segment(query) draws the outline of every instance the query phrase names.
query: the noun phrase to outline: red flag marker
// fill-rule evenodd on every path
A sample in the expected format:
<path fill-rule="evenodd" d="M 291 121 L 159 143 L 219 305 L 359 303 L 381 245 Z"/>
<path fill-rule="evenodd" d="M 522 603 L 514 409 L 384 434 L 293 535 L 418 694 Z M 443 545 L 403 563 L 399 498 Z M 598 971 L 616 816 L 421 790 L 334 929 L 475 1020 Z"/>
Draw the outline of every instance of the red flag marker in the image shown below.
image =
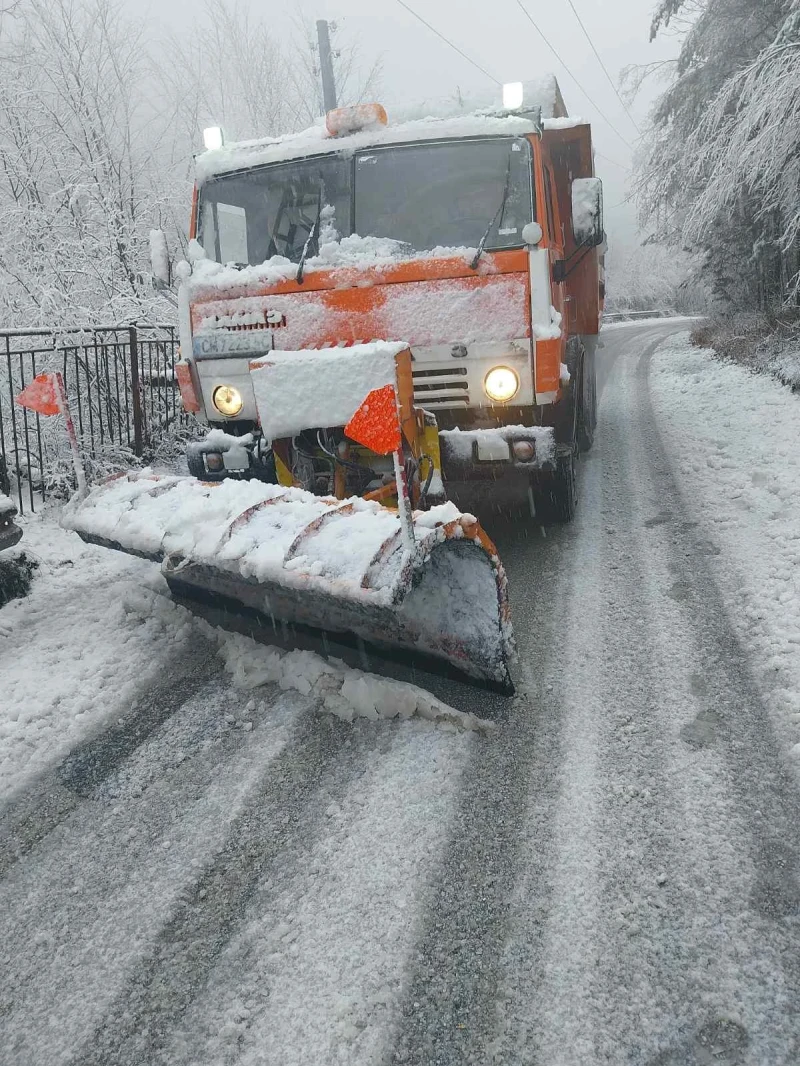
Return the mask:
<path fill-rule="evenodd" d="M 412 509 L 405 472 L 400 421 L 395 387 L 390 384 L 369 393 L 344 430 L 346 436 L 381 456 L 392 452 L 398 500 L 398 509 L 404 543 L 408 551 L 413 551 L 415 544 Z"/>
<path fill-rule="evenodd" d="M 15 398 L 16 403 L 41 415 L 48 416 L 60 414 L 64 416 L 66 430 L 72 454 L 78 489 L 78 494 L 81 499 L 87 492 L 85 474 L 62 375 L 56 372 L 37 375 Z"/>
<path fill-rule="evenodd" d="M 56 387 L 56 373 L 44 373 L 35 377 L 32 382 L 19 393 L 16 398 L 17 403 L 41 415 L 50 416 L 61 413 Z"/>
<path fill-rule="evenodd" d="M 344 430 L 345 434 L 351 439 L 378 454 L 385 455 L 398 450 L 401 445 L 401 435 L 395 388 L 390 384 L 369 393 Z"/>

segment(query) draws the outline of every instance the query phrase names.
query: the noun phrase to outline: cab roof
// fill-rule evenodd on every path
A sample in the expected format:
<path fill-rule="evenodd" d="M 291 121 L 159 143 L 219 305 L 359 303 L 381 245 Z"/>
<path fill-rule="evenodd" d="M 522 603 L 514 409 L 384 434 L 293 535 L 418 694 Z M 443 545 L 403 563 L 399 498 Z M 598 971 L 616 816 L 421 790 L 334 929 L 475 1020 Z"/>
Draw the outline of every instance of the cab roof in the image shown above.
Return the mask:
<path fill-rule="evenodd" d="M 228 173 L 270 164 L 335 153 L 347 156 L 368 148 L 430 140 L 457 139 L 488 136 L 523 136 L 539 132 L 551 124 L 582 121 L 568 119 L 565 105 L 555 76 L 545 75 L 537 81 L 524 83 L 526 113 L 503 113 L 492 98 L 466 97 L 461 96 L 428 101 L 399 108 L 390 108 L 389 124 L 335 137 L 329 135 L 322 119 L 315 125 L 303 131 L 278 137 L 237 142 L 200 154 L 196 158 L 196 175 L 199 182 Z M 393 123 L 392 116 L 400 120 Z"/>

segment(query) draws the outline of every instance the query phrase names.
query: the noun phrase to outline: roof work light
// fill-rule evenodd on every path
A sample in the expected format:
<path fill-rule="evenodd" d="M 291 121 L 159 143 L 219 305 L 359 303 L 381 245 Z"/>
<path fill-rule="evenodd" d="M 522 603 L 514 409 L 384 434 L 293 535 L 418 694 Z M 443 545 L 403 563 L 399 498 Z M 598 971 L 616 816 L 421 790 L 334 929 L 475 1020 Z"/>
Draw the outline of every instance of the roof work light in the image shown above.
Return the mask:
<path fill-rule="evenodd" d="M 204 145 L 207 150 L 213 150 L 220 149 L 224 144 L 224 136 L 222 128 L 218 126 L 203 129 L 203 139 Z"/>
<path fill-rule="evenodd" d="M 522 82 L 505 83 L 502 88 L 503 108 L 509 110 L 515 110 L 521 107 L 524 101 L 524 87 Z"/>

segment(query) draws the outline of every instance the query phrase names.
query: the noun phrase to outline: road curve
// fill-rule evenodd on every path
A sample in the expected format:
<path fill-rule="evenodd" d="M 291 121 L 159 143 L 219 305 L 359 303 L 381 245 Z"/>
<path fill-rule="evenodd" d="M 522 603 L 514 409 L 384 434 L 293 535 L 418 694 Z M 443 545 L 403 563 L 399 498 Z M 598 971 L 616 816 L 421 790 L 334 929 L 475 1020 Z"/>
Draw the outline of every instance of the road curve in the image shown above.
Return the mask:
<path fill-rule="evenodd" d="M 231 687 L 201 647 L 176 680 L 142 695 L 149 725 L 137 733 L 121 721 L 117 740 L 97 737 L 0 814 L 0 1038 L 8 1066 L 54 1063 L 87 1066 L 355 1063 L 691 1066 L 796 1066 L 800 1058 L 800 869 L 796 841 L 800 792 L 780 756 L 764 704 L 710 571 L 709 517 L 675 477 L 669 444 L 649 397 L 651 353 L 677 326 L 662 321 L 607 330 L 599 357 L 600 421 L 595 449 L 580 462 L 580 511 L 573 526 L 543 531 L 525 515 L 498 516 L 489 523 L 508 570 L 520 659 L 519 693 L 510 701 L 439 681 L 438 696 L 498 720 L 492 736 L 450 733 L 426 723 L 343 723 L 307 712 L 293 693 L 256 706 Z"/>

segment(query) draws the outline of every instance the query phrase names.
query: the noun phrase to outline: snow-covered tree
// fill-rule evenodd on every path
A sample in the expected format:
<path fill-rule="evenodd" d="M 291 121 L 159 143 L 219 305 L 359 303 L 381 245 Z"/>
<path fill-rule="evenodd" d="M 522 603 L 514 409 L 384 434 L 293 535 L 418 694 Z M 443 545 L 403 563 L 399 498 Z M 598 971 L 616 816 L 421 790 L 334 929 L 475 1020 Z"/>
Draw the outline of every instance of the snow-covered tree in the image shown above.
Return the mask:
<path fill-rule="evenodd" d="M 45 323 L 84 320 L 102 306 L 109 314 L 125 317 L 140 307 L 143 299 L 141 226 L 153 200 L 153 190 L 147 178 L 156 144 L 144 137 L 140 27 L 124 19 L 108 0 L 27 0 L 16 7 L 13 19 L 6 19 L 0 49 L 0 209 L 4 222 L 4 237 L 0 251 L 0 272 L 6 320 Z"/>
<path fill-rule="evenodd" d="M 639 163 L 642 224 L 659 236 L 703 255 L 718 299 L 725 304 L 765 308 L 788 299 L 798 300 L 798 237 L 800 229 L 797 144 L 800 140 L 800 11 L 796 0 L 693 0 L 662 0 L 653 19 L 653 35 L 681 19 L 682 48 L 669 85 L 654 108 L 650 139 Z"/>
<path fill-rule="evenodd" d="M 698 274 L 698 264 L 686 253 L 677 248 L 658 243 L 644 243 L 638 246 L 611 247 L 606 257 L 606 309 L 610 312 L 650 310 L 675 311 L 686 313 L 704 312 L 707 306 L 707 292 Z"/>
<path fill-rule="evenodd" d="M 165 228 L 174 250 L 185 242 L 191 192 L 193 152 L 199 150 L 202 126 L 220 123 L 239 139 L 300 129 L 318 114 L 315 60 L 305 25 L 299 22 L 290 38 L 275 36 L 264 18 L 235 3 L 210 0 L 187 39 L 154 40 L 148 22 L 125 15 L 120 0 L 16 0 L 11 15 L 0 10 L 0 215 L 4 223 L 0 254 L 0 315 L 7 324 L 61 326 L 157 317 L 161 321 L 170 310 L 149 286 L 149 234 L 152 227 Z M 359 99 L 374 78 L 374 69 L 359 81 L 356 45 L 337 42 L 337 74 L 344 104 Z"/>

